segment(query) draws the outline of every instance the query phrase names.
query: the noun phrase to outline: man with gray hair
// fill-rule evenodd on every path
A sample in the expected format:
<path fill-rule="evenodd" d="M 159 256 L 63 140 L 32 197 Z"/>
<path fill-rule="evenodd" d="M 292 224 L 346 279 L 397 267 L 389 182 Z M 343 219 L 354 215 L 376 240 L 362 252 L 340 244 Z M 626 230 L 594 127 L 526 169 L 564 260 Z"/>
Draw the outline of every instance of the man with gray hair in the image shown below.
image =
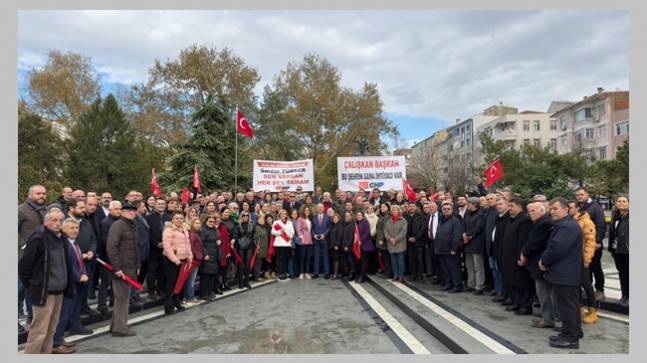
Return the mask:
<path fill-rule="evenodd" d="M 45 215 L 44 224 L 35 231 L 26 243 L 23 257 L 19 262 L 19 276 L 23 284 L 29 287 L 29 292 L 33 306 L 34 317 L 29 332 L 24 352 L 26 354 L 48 354 L 52 352 L 54 335 L 59 319 L 64 296 L 69 297 L 73 296 L 72 275 L 72 267 L 69 262 L 71 257 L 66 235 L 60 230 L 65 216 L 60 209 L 53 209 Z"/>
<path fill-rule="evenodd" d="M 548 216 L 547 211 L 542 202 L 534 202 L 527 205 L 527 213 L 533 224 L 533 228 L 529 235 L 518 262 L 520 266 L 527 265 L 530 269 L 530 273 L 531 277 L 535 282 L 536 293 L 540 303 L 541 314 L 541 318 L 532 320 L 531 326 L 537 328 L 550 328 L 554 327 L 556 318 L 556 309 L 551 291 L 550 283 L 544 280 L 543 273 L 539 268 L 538 262 L 546 248 L 547 243 L 555 224 L 552 219 Z"/>

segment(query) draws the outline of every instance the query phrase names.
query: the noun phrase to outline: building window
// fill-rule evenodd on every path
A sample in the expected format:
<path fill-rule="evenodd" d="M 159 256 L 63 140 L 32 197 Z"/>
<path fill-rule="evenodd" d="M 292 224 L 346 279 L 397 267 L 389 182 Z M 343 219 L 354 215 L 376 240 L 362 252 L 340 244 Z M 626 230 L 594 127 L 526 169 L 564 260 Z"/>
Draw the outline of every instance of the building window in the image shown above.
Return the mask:
<path fill-rule="evenodd" d="M 530 145 L 530 139 L 523 139 L 523 145 L 527 145 L 526 146 Z"/>
<path fill-rule="evenodd" d="M 607 147 L 605 146 L 603 147 L 601 147 L 597 150 L 599 150 L 599 155 L 598 155 L 600 160 L 606 160 L 607 158 L 606 151 Z"/>
<path fill-rule="evenodd" d="M 540 121 L 538 120 L 534 120 L 533 123 L 533 131 L 540 131 Z"/>
<path fill-rule="evenodd" d="M 585 130 L 585 139 L 589 140 L 593 140 L 595 138 L 594 135 L 594 129 L 592 128 L 588 128 L 586 129 Z"/>
<path fill-rule="evenodd" d="M 627 121 L 623 121 L 625 122 L 617 123 L 616 126 L 616 136 L 617 136 L 629 133 L 629 122 Z"/>
<path fill-rule="evenodd" d="M 583 108 L 574 113 L 574 118 L 575 122 L 579 122 L 588 119 L 592 118 L 592 115 L 591 108 Z"/>
<path fill-rule="evenodd" d="M 567 145 L 568 143 L 567 135 L 562 135 L 561 138 L 561 144 L 563 145 Z"/>
<path fill-rule="evenodd" d="M 605 138 L 606 136 L 606 125 L 603 125 L 598 127 L 599 138 Z"/>
<path fill-rule="evenodd" d="M 549 144 L 549 148 L 552 150 L 556 150 L 556 146 L 557 142 L 556 139 L 550 139 Z"/>
<path fill-rule="evenodd" d="M 560 129 L 562 130 L 566 130 L 567 128 L 567 119 L 566 115 L 560 117 Z"/>
<path fill-rule="evenodd" d="M 599 118 L 605 115 L 606 111 L 606 108 L 604 103 L 597 106 L 597 114 L 598 118 Z"/>
<path fill-rule="evenodd" d="M 530 121 L 528 120 L 524 120 L 523 123 L 523 131 L 525 132 L 530 131 Z"/>
<path fill-rule="evenodd" d="M 557 125 L 555 120 L 550 120 L 550 130 L 552 131 L 556 131 L 557 129 Z"/>
<path fill-rule="evenodd" d="M 533 141 L 533 145 L 536 147 L 541 147 L 541 140 L 539 139 L 534 139 Z"/>

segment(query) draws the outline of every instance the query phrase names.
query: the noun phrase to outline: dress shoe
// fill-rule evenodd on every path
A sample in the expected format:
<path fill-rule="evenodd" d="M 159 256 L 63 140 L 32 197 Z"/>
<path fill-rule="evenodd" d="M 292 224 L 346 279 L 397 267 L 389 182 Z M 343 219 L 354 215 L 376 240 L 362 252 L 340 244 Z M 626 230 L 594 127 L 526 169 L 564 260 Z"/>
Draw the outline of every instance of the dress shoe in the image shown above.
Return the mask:
<path fill-rule="evenodd" d="M 507 300 L 502 295 L 498 295 L 491 300 L 494 302 L 503 302 L 501 301 Z"/>
<path fill-rule="evenodd" d="M 484 294 L 483 290 L 475 290 L 473 293 L 473 295 L 482 295 Z"/>
<path fill-rule="evenodd" d="M 112 331 L 112 336 L 119 337 L 126 337 L 135 336 L 136 334 L 137 333 L 131 330 L 127 329 L 125 331 L 119 332 Z"/>
<path fill-rule="evenodd" d="M 72 348 L 72 347 L 76 346 L 76 342 L 70 342 L 63 340 L 62 346 L 64 346 L 68 348 Z"/>
<path fill-rule="evenodd" d="M 623 306 L 624 307 L 628 307 L 629 305 L 629 297 L 625 296 L 623 296 L 619 301 L 619 305 Z"/>
<path fill-rule="evenodd" d="M 443 288 L 444 291 L 448 291 L 452 289 L 453 287 L 450 285 L 448 285 Z"/>
<path fill-rule="evenodd" d="M 514 305 L 516 304 L 512 301 L 514 300 L 507 299 L 505 300 L 500 303 L 503 306 L 509 306 Z"/>
<path fill-rule="evenodd" d="M 57 347 L 55 347 L 53 348 L 51 353 L 54 354 L 68 354 L 73 353 L 77 350 L 75 348 L 67 347 L 63 346 L 65 345 L 61 345 Z"/>
<path fill-rule="evenodd" d="M 136 300 L 132 298 L 130 299 L 129 300 L 129 304 L 130 306 L 139 307 L 143 305 L 142 302 Z"/>
<path fill-rule="evenodd" d="M 152 301 L 160 299 L 160 296 L 154 293 L 150 293 L 147 297 L 147 299 Z"/>
<path fill-rule="evenodd" d="M 455 287 L 451 289 L 447 292 L 450 293 L 458 293 L 462 292 L 462 288 Z"/>
<path fill-rule="evenodd" d="M 545 320 L 541 319 L 537 321 L 533 321 L 533 323 L 531 323 L 531 326 L 535 328 L 553 328 L 555 324 L 547 323 Z"/>
<path fill-rule="evenodd" d="M 319 274 L 315 274 L 317 273 L 311 275 L 312 280 L 313 279 L 315 279 L 319 277 Z"/>
<path fill-rule="evenodd" d="M 94 331 L 85 327 L 82 327 L 79 329 L 70 330 L 69 333 L 71 335 L 89 335 L 93 334 Z"/>
<path fill-rule="evenodd" d="M 324 277 L 324 279 L 328 280 L 330 277 L 330 275 L 329 274 L 325 274 Z"/>
<path fill-rule="evenodd" d="M 552 347 L 560 348 L 575 349 L 579 349 L 579 342 L 578 340 L 574 341 L 569 341 L 562 339 L 558 339 L 560 340 L 551 340 L 548 344 Z"/>
<path fill-rule="evenodd" d="M 505 310 L 508 311 L 516 311 L 522 308 L 518 305 L 514 304 L 507 306 Z"/>
<path fill-rule="evenodd" d="M 103 305 L 99 305 L 97 310 L 101 313 L 105 313 L 104 314 L 109 312 L 109 311 L 108 307 L 104 304 Z"/>
<path fill-rule="evenodd" d="M 515 315 L 531 315 L 532 313 L 532 308 L 523 307 L 515 311 Z"/>
<path fill-rule="evenodd" d="M 180 306 L 176 306 L 176 308 L 178 312 L 185 311 L 186 309 L 186 307 L 181 305 Z"/>
<path fill-rule="evenodd" d="M 98 315 L 100 314 L 99 312 L 94 310 L 89 307 L 87 307 L 81 310 L 81 314 L 92 316 Z"/>

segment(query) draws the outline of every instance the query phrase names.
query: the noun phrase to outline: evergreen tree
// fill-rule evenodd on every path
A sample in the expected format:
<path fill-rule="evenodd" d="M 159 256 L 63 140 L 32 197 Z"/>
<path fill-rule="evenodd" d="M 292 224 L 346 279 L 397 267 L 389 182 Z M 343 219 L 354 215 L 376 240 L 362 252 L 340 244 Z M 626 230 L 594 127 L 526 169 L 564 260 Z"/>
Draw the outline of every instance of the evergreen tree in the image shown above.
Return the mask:
<path fill-rule="evenodd" d="M 210 100 L 191 116 L 191 123 L 192 127 L 188 139 L 175 145 L 175 151 L 168 161 L 170 171 L 158 174 L 158 178 L 162 186 L 166 186 L 170 190 L 178 191 L 185 187 L 191 189 L 194 165 L 198 167 L 203 191 L 235 191 L 235 143 L 236 134 L 235 123 L 232 117 Z M 247 186 L 252 185 L 251 168 L 251 159 L 249 153 L 244 151 L 248 142 L 246 137 L 238 137 L 238 191 L 245 190 Z"/>
<path fill-rule="evenodd" d="M 95 100 L 87 111 L 82 114 L 77 123 L 71 130 L 66 147 L 69 158 L 68 165 L 64 174 L 67 183 L 76 187 L 92 189 L 99 191 L 108 191 L 114 194 L 117 200 L 129 190 L 136 189 L 144 190 L 148 176 L 142 157 L 136 144 L 136 137 L 131 125 L 125 117 L 113 95 L 109 94 L 103 101 L 100 97 Z"/>

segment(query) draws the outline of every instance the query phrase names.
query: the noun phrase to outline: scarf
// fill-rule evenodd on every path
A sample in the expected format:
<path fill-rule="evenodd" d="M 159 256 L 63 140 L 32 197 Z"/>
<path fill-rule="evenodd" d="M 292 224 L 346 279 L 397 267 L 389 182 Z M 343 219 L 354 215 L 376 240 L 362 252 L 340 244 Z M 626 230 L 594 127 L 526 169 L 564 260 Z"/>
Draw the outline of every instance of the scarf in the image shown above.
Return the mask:
<path fill-rule="evenodd" d="M 398 216 L 395 216 L 391 215 L 391 219 L 393 223 L 397 222 L 398 218 L 399 220 L 400 218 L 399 214 Z"/>
<path fill-rule="evenodd" d="M 45 207 L 44 205 L 40 205 L 36 204 L 33 200 L 29 199 L 27 199 L 26 202 L 29 206 L 38 212 L 41 218 L 41 224 L 44 223 L 45 216 L 46 212 Z"/>

